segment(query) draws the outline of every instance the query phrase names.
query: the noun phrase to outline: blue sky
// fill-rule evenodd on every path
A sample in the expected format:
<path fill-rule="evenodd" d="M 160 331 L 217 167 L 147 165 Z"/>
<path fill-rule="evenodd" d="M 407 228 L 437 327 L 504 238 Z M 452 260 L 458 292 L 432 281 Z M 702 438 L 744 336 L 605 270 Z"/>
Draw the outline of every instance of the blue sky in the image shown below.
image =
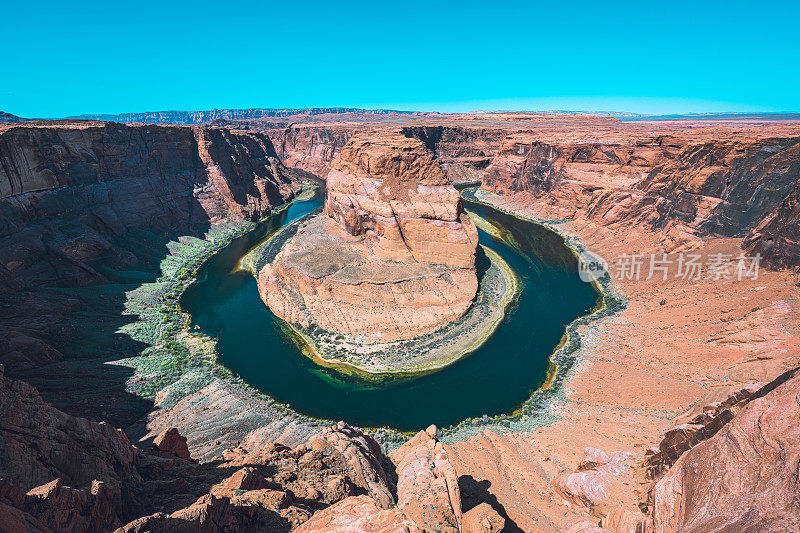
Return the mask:
<path fill-rule="evenodd" d="M 144 0 L 136 2 L 45 2 L 5 2 L 0 42 L 5 55 L 0 72 L 0 110 L 28 117 L 54 117 L 78 114 L 177 109 L 344 106 L 453 111 L 496 109 L 566 109 L 611 110 L 657 113 L 719 111 L 800 111 L 800 3 L 793 1 L 554 2 L 414 1 L 383 3 L 379 1 L 177 2 Z"/>

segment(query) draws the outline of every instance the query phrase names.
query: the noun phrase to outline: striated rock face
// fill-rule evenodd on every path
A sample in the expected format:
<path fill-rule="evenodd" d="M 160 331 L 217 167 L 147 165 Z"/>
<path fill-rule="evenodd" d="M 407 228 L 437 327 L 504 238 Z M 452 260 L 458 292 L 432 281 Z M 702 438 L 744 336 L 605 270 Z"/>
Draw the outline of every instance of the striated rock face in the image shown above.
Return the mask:
<path fill-rule="evenodd" d="M 561 216 L 572 217 L 579 213 L 603 224 L 637 225 L 663 231 L 665 248 L 671 250 L 709 235 L 743 237 L 750 233 L 744 245 L 749 251 L 761 253 L 771 264 L 790 266 L 797 262 L 796 186 L 800 177 L 800 139 L 793 137 L 716 138 L 721 133 L 705 132 L 701 135 L 629 135 L 603 143 L 541 141 L 531 134 L 518 134 L 507 137 L 483 174 L 483 187 L 500 194 L 526 194 L 531 198 L 543 198 L 552 206 L 569 206 L 567 212 L 555 210 Z"/>
<path fill-rule="evenodd" d="M 147 126 L 126 126 L 110 123 L 43 123 L 0 129 L 0 271 L 0 289 L 49 284 L 88 284 L 104 281 L 94 264 L 99 258 L 130 268 L 136 261 L 111 243 L 134 228 L 202 233 L 209 225 L 228 217 L 258 218 L 292 197 L 300 188 L 291 172 L 279 161 L 267 135 L 218 129 Z"/>
<path fill-rule="evenodd" d="M 268 137 L 262 134 L 221 129 L 150 126 L 124 126 L 112 123 L 37 123 L 0 129 L 0 198 L 38 191 L 53 191 L 67 187 L 81 187 L 89 191 L 77 193 L 79 197 L 91 193 L 90 204 L 93 209 L 123 208 L 128 197 L 136 197 L 141 222 L 155 223 L 167 216 L 192 216 L 181 204 L 195 196 L 205 218 L 211 220 L 231 214 L 250 218 L 262 215 L 272 206 L 279 204 L 292 196 L 291 176 L 279 160 Z M 175 213 L 150 213 L 159 194 L 179 211 Z M 126 211 L 116 213 L 125 222 Z M 124 196 L 122 185 L 132 189 Z"/>
<path fill-rule="evenodd" d="M 387 136 L 355 136 L 343 149 L 327 177 L 327 193 L 324 212 L 357 237 L 363 235 L 375 240 L 375 252 L 379 257 L 396 261 L 412 261 L 436 264 L 458 268 L 471 268 L 474 264 L 477 230 L 461 207 L 458 192 L 449 183 L 446 176 L 430 151 L 420 141 L 395 135 Z"/>
<path fill-rule="evenodd" d="M 786 197 L 800 178 L 800 138 L 788 139 L 768 139 L 753 141 L 714 140 L 698 144 L 688 144 L 679 151 L 673 160 L 655 168 L 636 188 L 644 191 L 645 197 L 641 203 L 652 204 L 651 198 L 664 198 L 654 206 L 659 218 L 653 221 L 657 224 L 663 224 L 665 218 L 673 218 L 703 232 L 734 236 L 742 236 Z"/>
<path fill-rule="evenodd" d="M 564 155 L 563 150 L 558 147 L 541 142 L 523 143 L 513 141 L 504 144 L 501 148 L 498 155 L 487 169 L 483 177 L 485 184 L 496 190 L 500 188 L 515 192 L 519 191 L 538 193 L 550 191 L 564 179 L 565 175 L 563 168 L 565 162 L 571 155 Z"/>
<path fill-rule="evenodd" d="M 369 344 L 412 338 L 432 332 L 461 317 L 469 308 L 477 290 L 475 255 L 478 240 L 476 227 L 462 209 L 458 193 L 449 183 L 432 154 L 417 140 L 391 134 L 380 138 L 355 136 L 342 150 L 328 175 L 325 213 L 302 224 L 276 257 L 258 273 L 258 284 L 262 298 L 277 316 L 304 327 L 317 326 L 329 331 L 361 337 Z"/>
<path fill-rule="evenodd" d="M 501 129 L 495 129 L 435 126 L 414 126 L 403 128 L 403 135 L 421 140 L 429 150 L 433 151 L 445 171 L 450 181 L 455 184 L 480 182 L 483 178 L 484 171 L 498 153 L 502 140 L 507 136 L 507 132 Z"/>
<path fill-rule="evenodd" d="M 321 177 L 326 177 L 331 167 L 331 163 L 350 137 L 352 133 L 351 129 L 346 127 L 305 126 L 307 127 L 291 127 L 275 129 L 269 129 L 265 131 L 270 137 L 282 161 L 287 165 L 309 171 Z"/>
<path fill-rule="evenodd" d="M 165 390 L 166 394 L 157 399 L 156 409 L 148 419 L 144 431 L 148 437 L 155 438 L 172 428 L 177 428 L 187 439 L 187 445 L 192 457 L 204 462 L 219 457 L 223 450 L 240 446 L 249 449 L 258 449 L 278 440 L 289 447 L 300 445 L 321 429 L 278 414 L 270 404 L 249 391 L 245 391 L 221 380 L 214 380 L 208 385 L 176 402 L 170 400 L 169 387 Z M 173 386 L 182 387 L 180 381 Z"/>
<path fill-rule="evenodd" d="M 744 241 L 743 248 L 748 251 L 750 255 L 761 254 L 771 266 L 779 268 L 795 267 L 800 266 L 800 180 L 798 180 L 792 192 L 750 232 Z"/>
<path fill-rule="evenodd" d="M 795 531 L 800 529 L 800 500 L 796 497 L 800 490 L 800 426 L 796 423 L 800 416 L 800 374 L 794 370 L 778 379 L 774 390 L 749 402 L 739 413 L 714 436 L 683 454 L 655 487 L 654 525 L 657 532 L 760 531 Z"/>

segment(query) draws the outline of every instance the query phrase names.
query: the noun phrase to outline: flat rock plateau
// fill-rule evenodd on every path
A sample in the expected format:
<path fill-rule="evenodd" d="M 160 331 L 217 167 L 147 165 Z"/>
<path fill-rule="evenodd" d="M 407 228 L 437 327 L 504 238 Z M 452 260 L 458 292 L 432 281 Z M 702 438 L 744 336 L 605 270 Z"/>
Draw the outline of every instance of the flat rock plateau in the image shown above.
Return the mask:
<path fill-rule="evenodd" d="M 321 109 L 119 116 L 116 122 L 89 120 L 37 121 L 5 117 L 0 125 L 0 464 L 0 531 L 566 531 L 570 532 L 797 531 L 798 524 L 800 303 L 800 124 L 761 117 L 628 121 L 584 115 L 493 113 L 462 115 Z M 463 317 L 478 291 L 475 226 L 464 214 L 452 184 L 480 184 L 474 197 L 509 213 L 538 221 L 614 264 L 620 257 L 645 257 L 641 276 L 613 276 L 611 287 L 621 303 L 613 314 L 577 328 L 571 367 L 560 384 L 508 426 L 486 416 L 447 432 L 431 427 L 411 437 L 303 417 L 236 379 L 216 362 L 213 340 L 191 331 L 176 301 L 203 260 L 299 194 L 313 174 L 327 181 L 324 213 L 302 222 L 258 277 L 262 294 L 272 310 L 291 321 L 312 320 L 339 334 L 405 341 Z M 716 276 L 675 275 L 679 254 L 716 258 Z M 739 255 L 763 257 L 758 277 L 736 276 Z M 647 276 L 650 254 L 673 259 L 668 275 Z M 380 299 L 392 313 L 365 313 Z M 345 320 L 325 315 L 342 308 Z M 393 285 L 391 299 L 380 290 Z"/>

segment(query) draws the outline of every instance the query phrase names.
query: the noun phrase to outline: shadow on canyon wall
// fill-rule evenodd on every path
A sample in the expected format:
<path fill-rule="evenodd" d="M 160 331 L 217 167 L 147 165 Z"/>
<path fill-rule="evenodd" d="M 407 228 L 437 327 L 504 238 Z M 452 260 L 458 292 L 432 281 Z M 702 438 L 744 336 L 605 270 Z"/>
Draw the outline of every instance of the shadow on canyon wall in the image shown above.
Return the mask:
<path fill-rule="evenodd" d="M 65 412 L 95 420 L 105 420 L 117 427 L 127 426 L 151 408 L 153 403 L 127 391 L 155 393 L 160 383 L 147 377 L 177 372 L 142 372 L 133 380 L 134 368 L 112 362 L 141 355 L 145 351 L 169 354 L 185 348 L 175 345 L 156 346 L 171 317 L 140 322 L 141 313 L 169 313 L 163 299 L 173 297 L 158 280 L 168 271 L 173 277 L 180 266 L 175 257 L 191 255 L 198 252 L 197 239 L 219 230 L 218 222 L 226 220 L 256 220 L 300 190 L 298 176 L 279 161 L 269 138 L 262 134 L 211 128 L 166 127 L 149 125 L 127 126 L 112 123 L 57 121 L 25 124 L 0 131 L 0 361 L 9 376 L 27 381 L 40 391 L 44 399 Z M 170 364 L 171 357 L 153 358 L 152 364 Z"/>
<path fill-rule="evenodd" d="M 505 521 L 505 525 L 501 532 L 505 533 L 515 533 L 524 531 L 507 515 L 504 506 L 500 503 L 495 495 L 490 492 L 491 482 L 487 480 L 476 480 L 470 475 L 461 475 L 458 479 L 458 483 L 461 496 L 462 510 L 465 513 L 475 507 L 482 503 L 486 503 L 492 507 Z"/>
<path fill-rule="evenodd" d="M 48 247 L 40 269 L 50 271 L 56 278 L 46 287 L 28 287 L 0 294 L 0 323 L 4 332 L 0 351 L 8 376 L 28 382 L 39 390 L 45 400 L 67 413 L 95 420 L 105 420 L 117 427 L 126 427 L 153 408 L 152 402 L 128 391 L 128 384 L 135 372 L 134 368 L 112 362 L 141 355 L 151 345 L 134 339 L 126 328 L 134 327 L 140 320 L 130 295 L 136 291 L 138 304 L 148 303 L 157 309 L 164 300 L 147 287 L 163 275 L 162 264 L 173 254 L 168 245 L 187 235 L 202 237 L 212 228 L 209 220 L 193 222 L 190 227 L 147 230 L 130 227 L 122 235 L 108 239 L 111 248 L 84 262 L 68 261 Z M 53 240 L 64 226 L 51 226 L 41 234 L 42 241 Z M 74 230 L 82 224 L 77 220 L 60 221 Z M 83 235 L 91 235 L 93 227 L 87 226 Z"/>

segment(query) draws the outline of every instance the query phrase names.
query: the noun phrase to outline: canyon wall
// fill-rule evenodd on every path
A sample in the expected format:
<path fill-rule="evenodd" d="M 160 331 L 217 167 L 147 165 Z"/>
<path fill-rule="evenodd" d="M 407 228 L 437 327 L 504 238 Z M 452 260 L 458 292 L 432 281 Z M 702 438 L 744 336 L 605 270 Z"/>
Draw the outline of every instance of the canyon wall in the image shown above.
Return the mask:
<path fill-rule="evenodd" d="M 143 313 L 159 311 L 163 298 L 145 295 L 146 308 L 131 305 L 130 290 L 148 291 L 171 267 L 173 254 L 188 253 L 194 240 L 232 228 L 230 222 L 258 219 L 292 198 L 303 187 L 295 171 L 282 165 L 267 135 L 211 128 L 142 125 L 136 126 L 84 121 L 63 121 L 4 126 L 0 131 L 0 360 L 6 371 L 35 385 L 47 400 L 67 412 L 127 425 L 141 416 L 151 403 L 128 392 L 132 369 L 106 362 L 140 355 L 148 346 L 121 331 Z"/>
<path fill-rule="evenodd" d="M 495 193 L 514 197 L 523 204 L 537 205 L 543 216 L 559 218 L 587 217 L 603 224 L 633 225 L 661 231 L 665 251 L 693 246 L 709 235 L 743 238 L 749 236 L 743 245 L 749 252 L 760 253 L 768 264 L 780 267 L 800 265 L 797 229 L 797 188 L 800 181 L 800 139 L 791 128 L 770 135 L 768 130 L 747 134 L 732 128 L 667 131 L 662 133 L 642 132 L 621 125 L 611 129 L 603 141 L 594 139 L 602 135 L 588 130 L 526 130 L 467 128 L 460 126 L 416 126 L 403 128 L 404 134 L 420 139 L 433 151 L 453 182 L 481 181 L 484 188 Z"/>
<path fill-rule="evenodd" d="M 535 143 L 518 148 L 526 156 L 511 155 L 494 164 L 486 173 L 486 185 L 496 191 L 523 191 L 539 197 L 546 196 L 554 207 L 571 205 L 573 213 L 559 211 L 562 215 L 573 216 L 576 209 L 584 212 L 587 217 L 604 224 L 630 224 L 663 231 L 664 250 L 671 251 L 695 243 L 709 235 L 743 237 L 785 199 L 800 178 L 799 139 L 717 140 L 697 142 L 691 139 L 662 136 L 627 147 L 596 146 L 545 147 L 546 157 L 538 157 L 543 145 Z"/>
<path fill-rule="evenodd" d="M 152 126 L 124 126 L 112 123 L 68 123 L 10 127 L 0 131 L 0 290 L 47 284 L 87 284 L 104 280 L 92 263 L 102 260 L 126 269 L 135 267 L 136 258 L 110 242 L 124 237 L 134 227 L 156 232 L 202 234 L 210 225 L 232 216 L 252 220 L 269 213 L 270 209 L 290 199 L 299 187 L 292 172 L 280 162 L 268 137 L 262 134 L 219 129 Z"/>
<path fill-rule="evenodd" d="M 744 241 L 744 247 L 750 255 L 760 254 L 767 259 L 768 263 L 773 267 L 782 268 L 796 267 L 800 266 L 800 181 L 798 181 L 790 194 L 753 228 Z"/>
<path fill-rule="evenodd" d="M 483 177 L 484 171 L 498 153 L 501 141 L 508 135 L 508 131 L 501 129 L 477 128 L 469 128 L 458 126 L 409 126 L 402 129 L 404 135 L 421 140 L 427 148 L 435 153 L 438 160 L 446 172 L 449 179 L 453 184 L 479 182 Z"/>
<path fill-rule="evenodd" d="M 272 128 L 263 130 L 271 139 L 280 157 L 285 164 L 291 167 L 296 167 L 311 172 L 320 177 L 325 178 L 330 170 L 331 163 L 353 133 L 350 128 L 344 127 L 307 126 L 303 127 Z"/>

